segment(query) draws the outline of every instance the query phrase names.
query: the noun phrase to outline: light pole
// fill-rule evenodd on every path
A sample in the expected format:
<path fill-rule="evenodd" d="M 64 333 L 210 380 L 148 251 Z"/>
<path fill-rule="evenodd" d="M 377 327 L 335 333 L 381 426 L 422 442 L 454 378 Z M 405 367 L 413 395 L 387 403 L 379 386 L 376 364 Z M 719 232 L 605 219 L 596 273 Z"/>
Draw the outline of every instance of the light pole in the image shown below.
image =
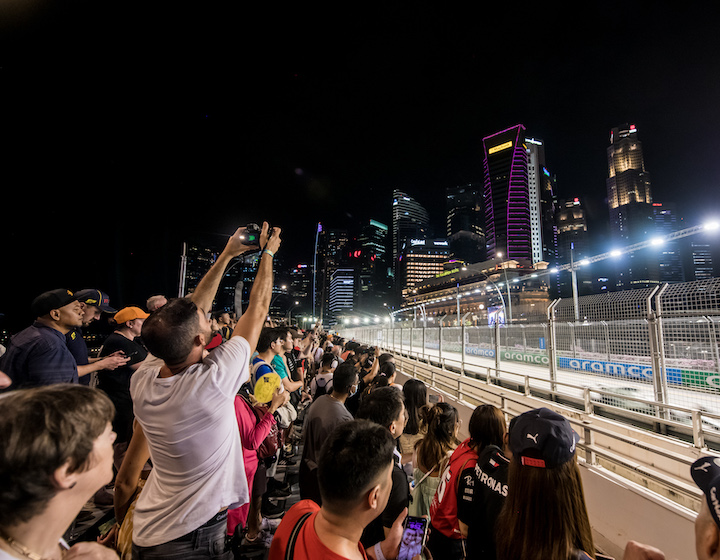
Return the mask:
<path fill-rule="evenodd" d="M 459 327 L 460 325 L 460 298 L 459 283 L 457 283 L 456 286 L 457 293 L 456 294 L 456 299 L 457 317 L 457 322 Z"/>
<path fill-rule="evenodd" d="M 507 319 L 510 325 L 512 322 L 512 304 L 511 295 L 509 289 L 509 283 L 507 275 L 507 270 L 504 264 L 503 260 L 502 265 L 507 291 L 508 298 L 507 299 Z M 498 252 L 496 257 L 502 258 L 504 253 Z"/>
<path fill-rule="evenodd" d="M 388 312 L 391 324 L 391 328 L 394 328 L 394 317 L 390 310 L 388 308 L 387 303 L 383 303 L 384 308 L 385 307 L 387 312 Z"/>
<path fill-rule="evenodd" d="M 574 264 L 574 242 L 571 242 L 570 247 L 571 280 L 572 284 L 573 301 L 574 305 L 574 309 L 575 323 L 579 322 L 578 292 L 576 268 Z"/>
<path fill-rule="evenodd" d="M 299 301 L 295 301 L 294 304 L 294 306 L 291 306 L 288 310 L 288 326 L 291 326 L 292 324 L 292 310 L 293 308 L 298 306 L 299 305 Z"/>

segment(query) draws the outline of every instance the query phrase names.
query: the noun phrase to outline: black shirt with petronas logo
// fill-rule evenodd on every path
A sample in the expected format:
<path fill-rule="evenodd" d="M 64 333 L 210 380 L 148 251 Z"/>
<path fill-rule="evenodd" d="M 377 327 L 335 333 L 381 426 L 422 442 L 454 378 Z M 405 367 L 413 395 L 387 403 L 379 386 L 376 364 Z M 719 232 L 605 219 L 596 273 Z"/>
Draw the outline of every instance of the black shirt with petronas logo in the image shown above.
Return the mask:
<path fill-rule="evenodd" d="M 475 469 L 465 469 L 460 477 L 458 493 L 458 519 L 469 527 L 467 543 L 467 557 L 479 560 L 492 560 L 496 559 L 495 542 L 495 523 L 507 496 L 507 485 L 509 461 L 503 454 L 501 449 L 495 446 L 487 446 L 479 455 Z"/>

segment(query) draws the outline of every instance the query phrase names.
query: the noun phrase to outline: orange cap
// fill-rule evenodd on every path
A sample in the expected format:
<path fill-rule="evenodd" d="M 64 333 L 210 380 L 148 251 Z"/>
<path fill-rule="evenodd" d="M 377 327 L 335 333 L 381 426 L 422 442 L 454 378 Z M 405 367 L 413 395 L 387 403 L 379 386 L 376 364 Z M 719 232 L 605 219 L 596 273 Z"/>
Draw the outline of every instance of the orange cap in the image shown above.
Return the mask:
<path fill-rule="evenodd" d="M 145 319 L 150 315 L 138 307 L 130 306 L 132 307 L 126 307 L 122 309 L 115 314 L 113 318 L 116 323 L 120 324 L 139 318 Z"/>

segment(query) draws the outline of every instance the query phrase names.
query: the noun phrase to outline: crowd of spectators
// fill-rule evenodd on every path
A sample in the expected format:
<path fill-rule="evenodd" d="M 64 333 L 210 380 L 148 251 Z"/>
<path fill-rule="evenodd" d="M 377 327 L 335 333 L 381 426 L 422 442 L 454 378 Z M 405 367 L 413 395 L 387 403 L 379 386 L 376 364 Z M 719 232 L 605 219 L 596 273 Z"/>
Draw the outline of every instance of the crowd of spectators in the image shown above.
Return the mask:
<path fill-rule="evenodd" d="M 308 331 L 271 323 L 267 315 L 272 291 L 272 259 L 281 246 L 281 230 L 263 225 L 259 248 L 246 245 L 239 229 L 192 293 L 183 298 L 150 297 L 144 307 L 111 308 L 107 294 L 97 290 L 51 290 L 31 302 L 35 323 L 13 337 L 0 362 L 0 560 L 211 558 L 225 560 L 265 549 L 270 559 L 363 558 L 394 560 L 412 539 L 402 537 L 406 518 L 424 518 L 428 530 L 414 559 L 601 559 L 595 547 L 576 455 L 579 438 L 566 418 L 548 408 L 531 409 L 508 422 L 502 410 L 487 403 L 474 408 L 463 441 L 459 410 L 447 402 L 430 401 L 425 383 L 411 378 L 399 385 L 394 355 L 323 331 L 321 322 Z M 696 523 L 697 558 L 720 558 L 719 459 L 705 456 L 692 465 L 692 477 L 707 497 Z M 252 250 L 262 250 L 248 308 L 238 317 L 211 310 L 219 283 L 232 258 Z M 67 530 L 88 500 L 101 500 L 100 491 L 109 488 L 116 522 L 94 542 L 67 543 Z M 90 356 L 81 331 L 102 313 L 111 314 L 116 326 L 97 356 Z M 300 500 L 286 511 L 272 500 L 290 495 L 290 484 L 277 482 L 277 468 L 298 463 Z M 629 542 L 624 556 L 627 560 L 664 558 L 662 552 L 650 546 Z"/>

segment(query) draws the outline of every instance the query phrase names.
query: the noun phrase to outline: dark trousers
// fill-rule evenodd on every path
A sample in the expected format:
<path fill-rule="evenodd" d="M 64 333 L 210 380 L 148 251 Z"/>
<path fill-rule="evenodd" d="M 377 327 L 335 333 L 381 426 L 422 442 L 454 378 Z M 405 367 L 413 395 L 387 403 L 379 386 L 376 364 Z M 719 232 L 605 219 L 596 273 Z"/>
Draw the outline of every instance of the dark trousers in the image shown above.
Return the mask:
<path fill-rule="evenodd" d="M 466 554 L 465 539 L 454 539 L 447 537 L 431 527 L 431 530 L 428 538 L 427 547 L 432 556 L 433 560 L 461 560 L 466 558 Z"/>
<path fill-rule="evenodd" d="M 216 560 L 232 560 L 233 556 L 231 548 L 226 545 L 227 519 L 227 510 L 217 514 L 208 522 L 194 531 L 166 543 L 149 547 L 140 547 L 133 543 L 132 548 L 132 560 L 203 560 L 207 559 Z"/>

